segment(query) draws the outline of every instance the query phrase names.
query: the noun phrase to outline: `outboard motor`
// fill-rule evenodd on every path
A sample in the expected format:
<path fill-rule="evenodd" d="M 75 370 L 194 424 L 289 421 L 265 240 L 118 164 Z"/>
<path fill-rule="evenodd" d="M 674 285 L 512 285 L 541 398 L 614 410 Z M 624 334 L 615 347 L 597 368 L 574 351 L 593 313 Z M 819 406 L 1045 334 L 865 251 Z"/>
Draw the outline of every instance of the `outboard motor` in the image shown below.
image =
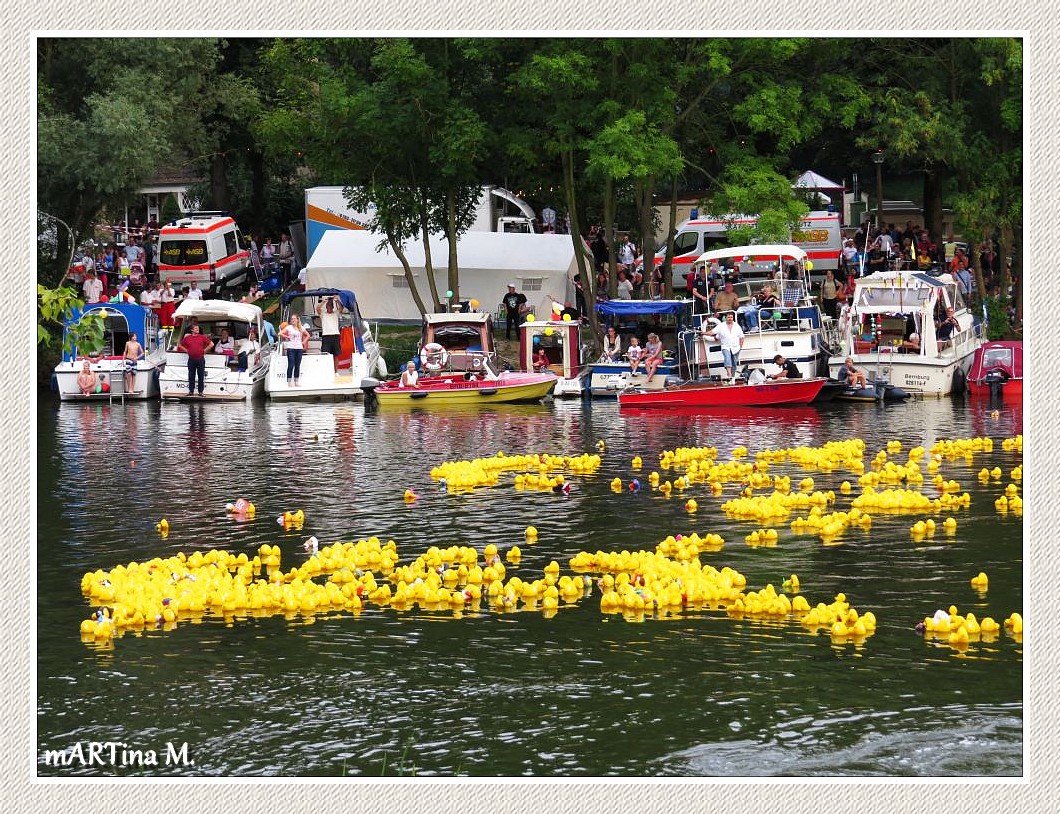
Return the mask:
<path fill-rule="evenodd" d="M 1000 400 L 1002 397 L 1003 384 L 1008 380 L 1009 376 L 1003 369 L 996 368 L 988 371 L 983 380 L 988 386 L 991 400 Z"/>
<path fill-rule="evenodd" d="M 373 377 L 364 377 L 361 381 L 361 386 L 364 396 L 365 409 L 370 410 L 377 406 L 378 401 L 375 390 L 382 383 Z"/>
<path fill-rule="evenodd" d="M 877 401 L 882 401 L 885 399 L 888 383 L 885 378 L 877 378 L 872 382 L 875 392 L 875 397 Z"/>

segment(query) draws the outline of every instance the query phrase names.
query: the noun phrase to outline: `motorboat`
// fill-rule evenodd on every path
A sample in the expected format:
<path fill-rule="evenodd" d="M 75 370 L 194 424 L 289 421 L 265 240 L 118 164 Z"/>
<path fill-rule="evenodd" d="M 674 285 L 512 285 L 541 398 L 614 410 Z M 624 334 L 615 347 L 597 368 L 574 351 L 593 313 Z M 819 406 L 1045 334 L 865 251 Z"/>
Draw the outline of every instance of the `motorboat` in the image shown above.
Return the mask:
<path fill-rule="evenodd" d="M 478 370 L 470 370 L 460 373 L 455 371 L 419 376 L 416 385 L 403 388 L 400 379 L 389 381 L 373 387 L 371 382 L 365 384 L 366 399 L 368 393 L 373 393 L 380 406 L 418 406 L 426 408 L 502 403 L 533 402 L 539 401 L 549 394 L 555 386 L 557 377 L 552 373 L 495 372 L 487 362 L 483 362 Z"/>
<path fill-rule="evenodd" d="M 272 357 L 269 374 L 265 381 L 265 389 L 270 398 L 278 400 L 329 398 L 333 399 L 356 398 L 363 393 L 362 383 L 369 377 L 384 378 L 388 372 L 378 344 L 368 324 L 361 316 L 356 297 L 352 291 L 332 288 L 318 288 L 305 291 L 294 291 L 283 294 L 280 301 L 282 321 L 288 321 L 292 314 L 297 314 L 310 335 L 308 347 L 301 361 L 298 386 L 288 383 L 286 351 L 281 340 L 274 343 L 271 350 Z M 339 348 L 336 354 L 325 348 L 322 333 L 322 320 L 328 316 L 327 308 L 332 307 L 331 318 L 337 318 L 339 329 Z"/>
<path fill-rule="evenodd" d="M 620 407 L 654 408 L 715 408 L 796 405 L 806 405 L 814 400 L 826 381 L 822 376 L 808 379 L 786 379 L 768 380 L 759 384 L 708 380 L 669 385 L 657 390 L 626 389 L 617 396 Z"/>
<path fill-rule="evenodd" d="M 132 399 L 150 399 L 158 394 L 159 373 L 166 362 L 165 331 L 160 331 L 157 315 L 150 309 L 132 302 L 116 300 L 89 304 L 72 311 L 64 324 L 64 349 L 62 358 L 54 372 L 60 399 L 64 401 L 79 401 L 112 398 L 116 396 Z M 100 353 L 88 353 L 77 345 L 77 328 L 83 318 L 90 315 L 103 319 L 103 347 Z M 144 350 L 144 357 L 135 363 L 131 389 L 126 390 L 124 353 L 126 344 L 134 332 Z M 97 379 L 97 385 L 89 395 L 84 394 L 76 381 L 86 360 Z"/>
<path fill-rule="evenodd" d="M 968 389 L 971 395 L 1014 402 L 1022 401 L 1023 377 L 1023 364 L 1022 341 L 1006 341 L 989 341 L 976 350 L 967 378 Z"/>
<path fill-rule="evenodd" d="M 838 401 L 861 402 L 887 402 L 904 401 L 910 397 L 909 393 L 881 378 L 874 380 L 870 379 L 865 387 L 855 387 L 842 382 L 835 382 L 840 387 L 831 399 Z"/>
<path fill-rule="evenodd" d="M 682 359 L 687 359 L 687 350 L 690 345 L 692 301 L 679 299 L 660 300 L 612 300 L 597 302 L 596 309 L 602 318 L 614 325 L 622 341 L 623 358 L 614 360 L 603 357 L 589 365 L 588 390 L 591 397 L 614 397 L 627 388 L 634 387 L 647 391 L 662 389 L 668 381 L 673 382 L 687 377 L 682 375 Z M 649 332 L 657 333 L 664 346 L 664 358 L 649 381 L 642 364 L 634 374 L 627 356 L 630 338 L 636 336 L 643 349 Z"/>
<path fill-rule="evenodd" d="M 872 378 L 881 378 L 911 394 L 942 396 L 961 390 L 973 357 L 982 343 L 981 328 L 966 305 L 956 280 L 949 274 L 934 275 L 915 271 L 882 271 L 856 280 L 853 294 L 839 319 L 839 349 L 828 361 L 830 375 L 834 377 L 848 356 Z M 936 328 L 946 317 L 951 308 L 956 325 L 948 337 L 942 338 Z"/>
<path fill-rule="evenodd" d="M 580 341 L 581 331 L 580 321 L 569 318 L 561 319 L 553 315 L 553 319 L 545 320 L 526 321 L 519 328 L 519 369 L 524 372 L 540 372 L 551 371 L 556 377 L 554 397 L 582 397 L 590 370 L 589 363 L 591 349 Z M 535 357 L 543 350 L 548 362 L 547 367 L 542 367 L 541 363 L 535 362 Z"/>
<path fill-rule="evenodd" d="M 785 244 L 763 244 L 711 250 L 699 256 L 693 265 L 693 274 L 701 266 L 729 271 L 737 279 L 732 283 L 740 300 L 735 319 L 745 334 L 740 356 L 741 364 L 768 365 L 778 354 L 795 363 L 804 378 L 813 378 L 823 374 L 829 357 L 838 344 L 838 335 L 834 321 L 822 313 L 811 293 L 810 271 L 814 268 L 805 251 L 797 246 Z M 725 372 L 720 342 L 702 336 L 722 321 L 723 314 L 704 309 L 693 315 L 692 324 L 700 334 L 689 347 L 690 362 L 697 372 L 710 376 L 723 376 Z M 755 296 L 766 285 L 771 285 L 777 301 L 776 305 L 765 307 L 758 306 Z"/>
<path fill-rule="evenodd" d="M 202 399 L 212 401 L 247 401 L 262 395 L 272 356 L 275 332 L 271 324 L 265 321 L 260 307 L 250 303 L 232 302 L 220 299 L 202 300 L 184 299 L 176 309 L 174 317 L 178 324 L 169 340 L 165 369 L 159 377 L 161 396 L 164 400 L 200 399 L 188 391 L 188 358 L 186 353 L 177 350 L 178 344 L 194 320 L 198 323 L 203 333 L 216 340 L 221 328 L 227 328 L 238 348 L 239 342 L 247 337 L 251 327 L 256 331 L 261 352 L 249 355 L 245 369 L 241 368 L 237 357 L 215 352 L 206 354 L 205 384 Z"/>

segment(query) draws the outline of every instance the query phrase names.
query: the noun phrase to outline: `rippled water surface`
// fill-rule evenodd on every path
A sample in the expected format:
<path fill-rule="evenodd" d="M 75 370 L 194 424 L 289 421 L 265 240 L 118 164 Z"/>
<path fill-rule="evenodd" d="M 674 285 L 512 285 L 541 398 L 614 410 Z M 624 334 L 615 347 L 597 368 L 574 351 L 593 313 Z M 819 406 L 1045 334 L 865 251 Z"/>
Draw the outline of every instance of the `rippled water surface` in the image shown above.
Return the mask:
<path fill-rule="evenodd" d="M 1000 620 L 1023 607 L 1021 519 L 996 514 L 993 503 L 1021 456 L 1001 450 L 1001 440 L 1021 431 L 1021 409 L 950 400 L 715 413 L 620 412 L 614 403 L 513 406 L 463 412 L 365 412 L 361 404 L 59 405 L 43 398 L 38 412 L 38 539 L 37 742 L 41 775 L 98 774 L 658 776 L 1018 775 L 1023 772 L 1022 644 L 1007 634 L 962 652 L 926 642 L 912 629 L 919 618 L 951 605 Z M 720 533 L 726 544 L 700 560 L 737 569 L 755 589 L 797 573 L 811 605 L 843 591 L 858 610 L 876 613 L 879 629 L 860 646 L 838 645 L 793 623 L 764 623 L 704 610 L 639 621 L 601 612 L 598 591 L 550 617 L 537 611 L 405 611 L 369 605 L 360 613 L 203 620 L 124 636 L 103 647 L 82 643 L 77 626 L 91 611 L 79 588 L 85 571 L 201 548 L 253 553 L 262 542 L 280 545 L 285 568 L 305 561 L 301 544 L 311 533 L 321 540 L 394 539 L 406 561 L 433 545 L 522 546 L 524 557 L 508 574 L 534 580 L 552 558 L 564 565 L 577 551 L 652 549 L 666 535 L 692 531 Z M 715 445 L 722 461 L 740 444 L 754 451 L 859 437 L 867 443 L 866 463 L 890 439 L 911 446 L 980 435 L 993 437 L 996 451 L 943 464 L 942 473 L 973 496 L 952 540 L 914 544 L 907 529 L 917 516 L 877 516 L 870 532 L 851 532 L 828 546 L 779 522 L 776 548 L 748 547 L 743 537 L 761 524 L 727 518 L 718 500 L 698 484 L 683 496 L 610 490 L 611 478 L 644 478 L 665 448 Z M 437 463 L 504 452 L 589 452 L 606 443 L 600 471 L 574 478 L 571 495 L 518 491 L 507 474 L 499 486 L 456 495 L 441 491 L 428 473 Z M 119 741 L 144 750 L 186 742 L 195 765 L 179 767 L 48 766 L 43 753 L 91 741 Z M 851 473 L 804 470 L 784 464 L 770 470 L 836 489 Z M 242 495 L 257 503 L 257 519 L 241 524 L 225 517 L 224 504 Z M 303 531 L 285 532 L 274 517 L 301 507 L 308 517 Z M 968 582 L 980 570 L 989 573 L 989 593 L 978 596 Z M 998 465 L 1002 480 L 980 485 L 975 472 Z M 522 538 L 528 523 L 540 529 L 536 547 Z M 164 541 L 153 527 L 163 516 L 172 528 Z M 683 509 L 688 495 L 701 503 L 694 518 Z M 406 487 L 422 496 L 410 507 L 401 499 Z M 646 460 L 640 474 L 629 466 L 634 454 Z"/>

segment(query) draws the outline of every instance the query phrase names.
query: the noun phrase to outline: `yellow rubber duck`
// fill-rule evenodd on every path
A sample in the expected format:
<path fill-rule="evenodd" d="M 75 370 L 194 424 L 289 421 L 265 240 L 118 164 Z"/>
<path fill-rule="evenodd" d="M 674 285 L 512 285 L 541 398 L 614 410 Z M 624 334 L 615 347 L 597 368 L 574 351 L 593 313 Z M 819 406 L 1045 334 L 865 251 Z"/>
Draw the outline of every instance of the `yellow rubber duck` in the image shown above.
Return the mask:
<path fill-rule="evenodd" d="M 972 588 L 981 591 L 986 591 L 988 587 L 988 578 L 985 572 L 980 572 L 977 576 L 971 578 L 970 583 Z"/>
<path fill-rule="evenodd" d="M 156 525 L 156 530 L 160 532 L 164 536 L 168 534 L 169 528 L 169 524 L 167 518 L 162 518 Z"/>

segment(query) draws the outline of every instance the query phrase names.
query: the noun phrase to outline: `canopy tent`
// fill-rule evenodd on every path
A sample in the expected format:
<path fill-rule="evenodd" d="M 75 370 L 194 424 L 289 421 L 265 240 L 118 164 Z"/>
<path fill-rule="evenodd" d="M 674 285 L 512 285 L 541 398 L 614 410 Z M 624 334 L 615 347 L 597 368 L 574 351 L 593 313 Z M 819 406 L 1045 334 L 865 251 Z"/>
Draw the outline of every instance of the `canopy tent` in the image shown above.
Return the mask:
<path fill-rule="evenodd" d="M 789 258 L 799 261 L 806 261 L 807 253 L 801 248 L 793 245 L 783 244 L 761 244 L 711 250 L 704 253 L 697 258 L 696 263 L 708 263 L 714 260 L 720 260 L 742 258 L 775 260 L 779 258 Z"/>
<path fill-rule="evenodd" d="M 532 309 L 551 309 L 550 295 L 561 301 L 573 301 L 572 279 L 577 269 L 571 236 L 482 232 L 467 232 L 459 239 L 457 249 L 460 277 L 459 297 L 462 301 L 478 299 L 481 310 L 492 311 L 499 305 L 509 283 L 525 295 Z M 402 265 L 387 244 L 380 248 L 381 236 L 366 231 L 335 230 L 324 233 L 307 267 L 307 286 L 349 289 L 355 292 L 363 314 L 366 319 L 398 322 L 419 322 L 421 318 L 408 286 Z M 426 274 L 424 248 L 421 240 L 410 240 L 404 248 L 418 291 L 428 310 L 434 310 Z M 434 275 L 440 298 L 444 298 L 448 285 L 447 261 L 449 244 L 442 235 L 429 238 Z"/>
<path fill-rule="evenodd" d="M 792 185 L 792 189 L 803 189 L 817 193 L 817 198 L 822 199 L 827 203 L 833 203 L 833 197 L 824 192 L 838 192 L 841 196 L 844 190 L 844 186 L 825 177 L 809 169 L 800 175 Z"/>

